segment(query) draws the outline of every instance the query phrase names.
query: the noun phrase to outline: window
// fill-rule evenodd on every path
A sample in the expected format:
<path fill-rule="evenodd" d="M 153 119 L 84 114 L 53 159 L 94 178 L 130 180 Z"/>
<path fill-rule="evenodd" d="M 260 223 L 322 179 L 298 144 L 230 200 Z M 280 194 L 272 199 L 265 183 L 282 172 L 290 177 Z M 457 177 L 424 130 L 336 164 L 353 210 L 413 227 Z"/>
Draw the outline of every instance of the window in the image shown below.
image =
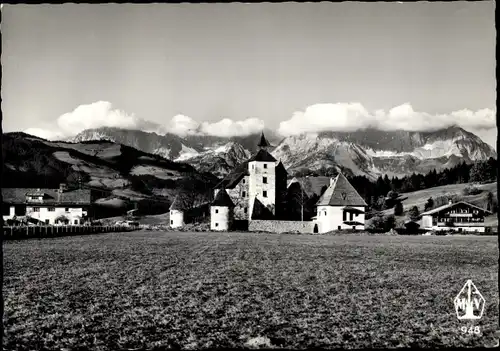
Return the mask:
<path fill-rule="evenodd" d="M 347 219 L 347 214 L 344 210 L 343 215 L 343 221 L 346 221 Z"/>
<path fill-rule="evenodd" d="M 78 220 L 74 220 L 74 224 L 77 225 L 79 221 Z"/>
<path fill-rule="evenodd" d="M 49 219 L 46 219 L 45 222 L 45 224 L 49 224 L 50 223 Z"/>
<path fill-rule="evenodd" d="M 341 230 L 341 226 L 338 226 L 338 230 Z"/>
<path fill-rule="evenodd" d="M 245 215 L 248 211 L 248 210 L 245 206 L 244 211 Z"/>
<path fill-rule="evenodd" d="M 242 183 L 245 184 L 245 179 L 243 179 Z"/>
<path fill-rule="evenodd" d="M 55 210 L 55 208 L 53 207 L 49 207 L 48 210 L 50 212 L 54 212 Z"/>
<path fill-rule="evenodd" d="M 69 212 L 69 208 L 65 208 L 65 212 Z"/>
<path fill-rule="evenodd" d="M 353 213 L 348 214 L 350 215 L 349 218 L 350 216 L 350 221 L 354 220 L 353 219 Z"/>
<path fill-rule="evenodd" d="M 327 211 L 325 209 L 324 211 L 324 215 L 326 216 L 327 215 Z"/>
<path fill-rule="evenodd" d="M 263 191 L 263 197 L 267 198 L 267 191 Z"/>
<path fill-rule="evenodd" d="M 215 213 L 218 213 L 218 209 L 215 209 Z"/>
<path fill-rule="evenodd" d="M 40 212 L 40 208 L 38 207 L 33 207 L 33 211 L 36 212 Z"/>
<path fill-rule="evenodd" d="M 246 191 L 243 191 L 242 193 L 242 197 L 245 198 L 246 196 Z"/>
<path fill-rule="evenodd" d="M 267 177 L 263 177 L 263 183 L 266 184 L 267 184 Z"/>
<path fill-rule="evenodd" d="M 268 164 L 264 163 L 263 168 L 266 169 L 267 169 L 267 165 Z"/>
<path fill-rule="evenodd" d="M 170 224 L 173 225 L 173 220 L 172 221 L 171 219 Z"/>
<path fill-rule="evenodd" d="M 215 225 L 217 228 L 219 224 L 217 223 L 215 223 Z"/>
<path fill-rule="evenodd" d="M 355 230 L 357 228 L 354 226 L 352 226 L 352 229 Z"/>

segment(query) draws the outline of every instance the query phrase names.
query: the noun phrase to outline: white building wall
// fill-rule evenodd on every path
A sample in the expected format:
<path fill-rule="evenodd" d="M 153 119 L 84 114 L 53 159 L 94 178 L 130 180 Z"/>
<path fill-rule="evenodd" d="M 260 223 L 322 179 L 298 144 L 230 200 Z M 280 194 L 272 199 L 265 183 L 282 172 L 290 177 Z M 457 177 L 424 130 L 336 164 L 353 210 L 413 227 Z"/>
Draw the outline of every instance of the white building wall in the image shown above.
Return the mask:
<path fill-rule="evenodd" d="M 355 226 L 344 224 L 343 215 L 343 208 L 346 206 L 317 206 L 317 217 L 316 221 L 318 224 L 318 232 L 323 233 L 337 230 L 341 229 L 342 230 L 352 229 L 359 230 L 365 230 L 364 222 L 365 224 L 365 213 L 357 214 L 353 213 L 352 221 L 356 221 L 364 224 Z M 366 207 L 360 206 L 356 207 L 352 206 L 353 208 L 358 209 L 364 212 Z M 349 212 L 347 214 L 347 221 L 351 220 Z"/>
<path fill-rule="evenodd" d="M 232 222 L 232 209 L 227 207 L 215 206 L 211 206 L 211 230 L 218 231 L 225 231 L 229 230 Z"/>
<path fill-rule="evenodd" d="M 183 211 L 175 210 L 170 210 L 170 227 L 173 228 L 178 228 L 184 226 L 184 213 Z"/>
<path fill-rule="evenodd" d="M 430 229 L 432 226 L 432 216 L 430 215 L 426 215 L 422 216 L 422 227 L 426 229 Z"/>
<path fill-rule="evenodd" d="M 424 228 L 427 229 L 437 231 L 452 231 L 459 232 L 460 230 L 464 232 L 479 232 L 484 233 L 485 231 L 485 226 L 462 226 L 464 227 L 456 226 L 451 227 L 439 226 L 433 226 L 430 228 Z"/>
<path fill-rule="evenodd" d="M 10 206 L 9 209 L 9 213 L 8 215 L 4 215 L 2 216 L 4 221 L 11 219 L 15 216 L 15 208 L 14 206 Z"/>
<path fill-rule="evenodd" d="M 27 216 L 52 225 L 56 224 L 55 221 L 59 216 L 65 216 L 68 220 L 68 224 L 73 225 L 77 225 L 82 224 L 82 218 L 87 215 L 87 211 L 80 207 L 62 207 L 40 206 L 26 206 L 26 216 Z"/>
<path fill-rule="evenodd" d="M 251 218 L 251 212 L 253 208 L 254 200 L 257 199 L 265 206 L 271 205 L 273 214 L 275 214 L 276 196 L 276 175 L 275 171 L 276 166 L 275 162 L 266 162 L 254 161 L 248 163 L 249 171 L 249 190 L 248 188 L 249 196 L 249 218 Z M 267 177 L 267 182 L 264 184 L 263 177 Z M 264 191 L 268 192 L 264 198 Z"/>

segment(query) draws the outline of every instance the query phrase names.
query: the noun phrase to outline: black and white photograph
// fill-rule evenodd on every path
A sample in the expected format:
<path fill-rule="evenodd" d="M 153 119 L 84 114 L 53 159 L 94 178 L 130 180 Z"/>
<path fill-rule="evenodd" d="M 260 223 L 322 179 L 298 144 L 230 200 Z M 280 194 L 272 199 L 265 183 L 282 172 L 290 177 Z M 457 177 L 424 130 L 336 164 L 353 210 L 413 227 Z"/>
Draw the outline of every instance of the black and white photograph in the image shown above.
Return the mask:
<path fill-rule="evenodd" d="M 495 1 L 407 2 L 347 2 L 1 4 L 2 244 L 3 350 L 120 350 L 287 349 L 498 348 L 500 338 L 497 135 Z"/>

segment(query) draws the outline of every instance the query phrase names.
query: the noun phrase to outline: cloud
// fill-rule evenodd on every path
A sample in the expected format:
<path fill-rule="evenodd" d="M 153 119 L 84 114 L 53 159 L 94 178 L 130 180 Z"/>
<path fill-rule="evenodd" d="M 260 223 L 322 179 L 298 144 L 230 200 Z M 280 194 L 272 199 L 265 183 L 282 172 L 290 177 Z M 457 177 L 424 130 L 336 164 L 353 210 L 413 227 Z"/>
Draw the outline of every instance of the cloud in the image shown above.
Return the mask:
<path fill-rule="evenodd" d="M 236 121 L 226 118 L 214 123 L 206 122 L 199 123 L 190 117 L 183 115 L 176 115 L 168 122 L 164 129 L 168 132 L 182 136 L 191 135 L 206 135 L 223 137 L 244 136 L 262 131 L 264 127 L 264 123 L 262 120 L 254 118 L 250 118 L 240 121 Z"/>
<path fill-rule="evenodd" d="M 71 135 L 76 134 L 86 129 L 105 127 L 117 127 L 127 129 L 134 129 L 149 130 L 158 128 L 157 124 L 145 120 L 137 117 L 133 114 L 130 114 L 118 109 L 115 109 L 110 102 L 100 101 L 91 104 L 81 105 L 71 112 L 64 114 L 58 118 L 57 123 L 62 132 L 66 135 Z"/>
<path fill-rule="evenodd" d="M 311 105 L 303 111 L 295 112 L 290 119 L 280 123 L 278 133 L 284 136 L 295 135 L 307 132 L 334 131 L 353 131 L 368 128 L 374 128 L 382 130 L 430 131 L 448 127 L 457 124 L 465 129 L 488 129 L 496 127 L 496 110 L 486 109 L 475 111 L 466 109 L 445 114 L 432 114 L 414 111 L 413 107 L 408 103 L 397 106 L 388 111 L 380 110 L 369 112 L 359 103 L 328 103 Z"/>
<path fill-rule="evenodd" d="M 157 131 L 162 128 L 157 124 L 137 117 L 124 111 L 114 108 L 110 102 L 104 101 L 99 101 L 89 104 L 80 105 L 72 111 L 64 114 L 59 117 L 56 122 L 56 126 L 51 127 L 50 129 L 36 128 L 30 128 L 25 131 L 26 133 L 44 138 L 49 140 L 62 139 L 74 136 L 84 130 L 105 127 L 114 127 L 128 129 L 136 129 L 146 131 Z"/>

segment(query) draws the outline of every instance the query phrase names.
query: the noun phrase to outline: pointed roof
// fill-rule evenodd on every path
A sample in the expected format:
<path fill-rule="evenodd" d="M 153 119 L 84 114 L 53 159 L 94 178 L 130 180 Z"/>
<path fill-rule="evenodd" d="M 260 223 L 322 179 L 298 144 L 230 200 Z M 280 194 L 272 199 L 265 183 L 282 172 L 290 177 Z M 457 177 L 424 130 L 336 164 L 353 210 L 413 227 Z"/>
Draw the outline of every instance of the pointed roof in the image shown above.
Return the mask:
<path fill-rule="evenodd" d="M 212 206 L 227 207 L 234 207 L 235 205 L 226 191 L 224 187 L 218 191 L 216 196 L 214 200 L 211 205 Z"/>
<path fill-rule="evenodd" d="M 256 146 L 263 147 L 268 147 L 272 146 L 270 144 L 265 137 L 263 132 L 262 132 L 259 144 Z"/>
<path fill-rule="evenodd" d="M 183 199 L 182 197 L 176 196 L 171 204 L 169 209 L 172 210 L 184 211 L 188 209 L 189 207 L 187 203 L 187 200 Z"/>
<path fill-rule="evenodd" d="M 260 149 L 249 161 L 250 162 L 254 161 L 267 162 L 276 162 L 276 160 L 268 151 L 264 149 Z"/>
<path fill-rule="evenodd" d="M 276 167 L 276 172 L 282 172 L 288 174 L 288 171 L 287 173 L 286 169 L 281 161 L 281 159 Z"/>
<path fill-rule="evenodd" d="M 320 198 L 316 204 L 316 206 L 367 206 L 366 202 L 363 199 L 342 173 L 339 173 L 332 183 L 323 194 Z"/>
<path fill-rule="evenodd" d="M 251 219 L 256 220 L 270 220 L 274 218 L 274 216 L 272 213 L 259 199 L 255 198 L 252 210 L 252 214 Z"/>

